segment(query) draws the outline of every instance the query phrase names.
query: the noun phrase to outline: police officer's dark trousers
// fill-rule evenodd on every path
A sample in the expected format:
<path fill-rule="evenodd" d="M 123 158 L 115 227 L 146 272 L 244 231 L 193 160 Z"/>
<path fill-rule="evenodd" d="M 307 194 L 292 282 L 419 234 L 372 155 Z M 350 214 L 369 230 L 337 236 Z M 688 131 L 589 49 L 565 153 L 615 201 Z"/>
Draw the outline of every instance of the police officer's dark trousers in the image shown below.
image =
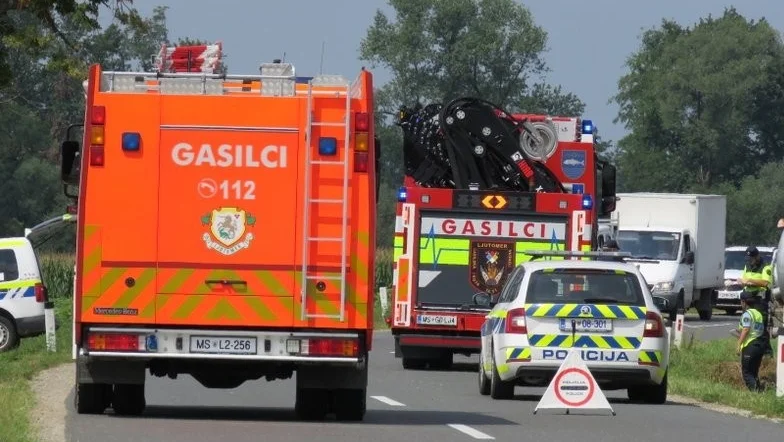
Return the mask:
<path fill-rule="evenodd" d="M 742 375 L 745 385 L 752 391 L 756 391 L 759 386 L 759 380 L 758 375 L 762 360 L 766 350 L 765 339 L 760 337 L 748 344 L 741 352 L 741 363 Z"/>

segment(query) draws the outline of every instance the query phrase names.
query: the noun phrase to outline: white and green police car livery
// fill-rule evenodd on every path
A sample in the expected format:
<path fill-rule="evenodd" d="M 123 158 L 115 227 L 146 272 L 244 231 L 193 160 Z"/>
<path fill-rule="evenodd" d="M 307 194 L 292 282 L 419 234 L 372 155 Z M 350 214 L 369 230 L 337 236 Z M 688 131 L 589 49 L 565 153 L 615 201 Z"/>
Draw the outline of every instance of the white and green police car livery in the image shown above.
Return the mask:
<path fill-rule="evenodd" d="M 0 352 L 8 351 L 17 345 L 20 338 L 42 334 L 45 330 L 45 309 L 46 291 L 42 282 L 38 260 L 34 250 L 28 238 L 0 238 Z"/>
<path fill-rule="evenodd" d="M 669 340 L 661 313 L 636 265 L 606 258 L 623 253 L 584 252 L 564 253 L 586 257 L 606 257 L 605 260 L 533 260 L 516 267 L 510 275 L 482 326 L 479 371 L 479 392 L 497 399 L 512 398 L 516 385 L 547 386 L 570 351 L 577 350 L 601 387 L 606 390 L 628 389 L 629 399 L 652 403 L 665 403 L 667 393 L 667 370 L 669 359 Z M 480 293 L 476 302 L 487 303 L 488 297 Z M 661 308 L 666 310 L 666 300 L 658 298 Z"/>

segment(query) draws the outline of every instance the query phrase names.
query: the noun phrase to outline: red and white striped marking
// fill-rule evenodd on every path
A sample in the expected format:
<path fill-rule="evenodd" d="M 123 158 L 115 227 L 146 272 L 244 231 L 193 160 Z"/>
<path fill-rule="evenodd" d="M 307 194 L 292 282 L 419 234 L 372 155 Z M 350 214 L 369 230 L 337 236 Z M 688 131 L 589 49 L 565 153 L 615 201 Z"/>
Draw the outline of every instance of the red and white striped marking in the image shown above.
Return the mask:
<path fill-rule="evenodd" d="M 222 54 L 222 43 L 219 42 L 214 44 L 201 45 L 179 46 L 168 47 L 164 44 L 159 52 L 157 62 L 157 67 L 160 72 L 194 72 L 213 73 L 218 69 Z"/>

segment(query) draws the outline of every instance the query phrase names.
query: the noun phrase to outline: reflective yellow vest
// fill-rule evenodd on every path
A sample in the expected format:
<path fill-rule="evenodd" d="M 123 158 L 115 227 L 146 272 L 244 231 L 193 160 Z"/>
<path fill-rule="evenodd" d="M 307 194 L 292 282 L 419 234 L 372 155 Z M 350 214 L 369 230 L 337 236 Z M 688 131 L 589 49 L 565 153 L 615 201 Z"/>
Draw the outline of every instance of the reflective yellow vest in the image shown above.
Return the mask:
<path fill-rule="evenodd" d="M 742 278 L 749 279 L 761 279 L 767 281 L 767 288 L 771 288 L 773 282 L 772 271 L 772 266 L 767 265 L 762 268 L 760 272 L 756 272 L 750 271 L 745 266 L 742 274 Z M 748 286 L 744 288 L 747 292 L 756 293 L 764 292 L 765 288 L 766 287 Z"/>
<path fill-rule="evenodd" d="M 739 329 L 748 327 L 749 331 L 741 346 L 742 349 L 749 345 L 754 340 L 762 336 L 764 329 L 763 317 L 761 313 L 755 309 L 749 308 L 742 315 L 740 321 Z"/>

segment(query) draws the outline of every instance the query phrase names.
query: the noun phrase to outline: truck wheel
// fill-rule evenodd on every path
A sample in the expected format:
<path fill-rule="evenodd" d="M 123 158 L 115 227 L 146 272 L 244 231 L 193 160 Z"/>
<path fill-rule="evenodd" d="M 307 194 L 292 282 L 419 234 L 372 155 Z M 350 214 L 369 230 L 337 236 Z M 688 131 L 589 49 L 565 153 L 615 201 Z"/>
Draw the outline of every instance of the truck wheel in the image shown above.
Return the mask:
<path fill-rule="evenodd" d="M 109 384 L 95 384 L 77 383 L 74 392 L 74 407 L 78 414 L 103 414 L 106 409 L 111 405 L 112 397 L 112 386 Z"/>
<path fill-rule="evenodd" d="M 8 351 L 16 347 L 19 342 L 19 338 L 14 322 L 4 316 L 0 315 L 0 353 Z"/>
<path fill-rule="evenodd" d="M 406 358 L 405 355 L 402 359 L 402 364 L 404 369 L 423 369 L 426 364 L 426 360 L 418 359 Z"/>
<path fill-rule="evenodd" d="M 340 389 L 335 391 L 334 398 L 334 412 L 338 421 L 362 421 L 366 412 L 366 389 Z"/>
<path fill-rule="evenodd" d="M 480 359 L 478 367 L 478 379 L 479 391 L 480 395 L 486 396 L 490 394 L 491 383 L 483 369 L 483 361 L 480 355 Z"/>
<path fill-rule="evenodd" d="M 698 310 L 698 312 L 700 320 L 707 321 L 711 320 L 713 311 L 712 308 L 711 309 L 705 310 Z"/>
<path fill-rule="evenodd" d="M 452 368 L 453 362 L 453 355 L 450 351 L 442 354 L 437 358 L 430 361 L 430 368 L 437 370 L 448 370 Z"/>
<path fill-rule="evenodd" d="M 127 416 L 136 416 L 141 415 L 146 407 L 146 401 L 145 397 L 144 384 L 118 384 L 114 386 L 114 393 L 112 401 L 112 406 L 116 415 Z"/>
<path fill-rule="evenodd" d="M 491 369 L 490 392 L 490 396 L 494 399 L 512 399 L 514 396 L 514 389 L 515 385 L 513 382 L 503 381 L 500 377 L 497 370 L 494 356 L 491 360 Z"/>
<path fill-rule="evenodd" d="M 295 407 L 295 412 L 298 418 L 302 420 L 323 420 L 326 415 L 329 411 L 329 394 L 328 390 L 322 389 L 318 389 L 298 388 L 296 392 Z"/>

